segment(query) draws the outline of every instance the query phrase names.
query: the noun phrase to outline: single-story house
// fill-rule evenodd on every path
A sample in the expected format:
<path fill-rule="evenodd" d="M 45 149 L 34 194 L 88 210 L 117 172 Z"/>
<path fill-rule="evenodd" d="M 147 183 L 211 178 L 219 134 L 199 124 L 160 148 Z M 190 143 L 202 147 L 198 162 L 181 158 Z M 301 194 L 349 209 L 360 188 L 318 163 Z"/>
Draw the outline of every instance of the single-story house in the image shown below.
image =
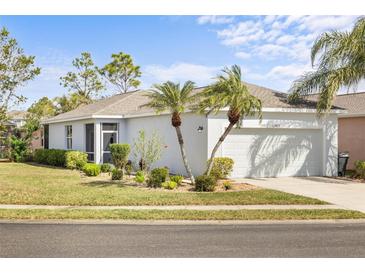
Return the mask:
<path fill-rule="evenodd" d="M 261 120 L 256 117 L 248 117 L 244 119 L 242 128 L 233 129 L 220 148 L 216 156 L 224 156 L 231 157 L 234 161 L 234 169 L 231 177 L 256 177 L 337 175 L 338 141 L 337 143 L 338 115 L 342 111 L 334 108 L 325 119 L 317 119 L 315 103 L 303 100 L 300 104 L 292 105 L 288 103 L 286 94 L 252 84 L 247 84 L 251 93 L 261 99 L 263 104 L 263 116 Z M 170 122 L 170 115 L 166 113 L 157 114 L 151 109 L 141 106 L 150 100 L 145 96 L 146 92 L 141 90 L 113 96 L 59 115 L 44 121 L 44 148 L 73 149 L 87 152 L 90 161 L 97 163 L 110 162 L 111 158 L 108 145 L 112 143 L 128 143 L 132 145 L 140 130 L 144 129 L 148 134 L 154 130 L 158 132 L 164 141 L 164 147 L 163 156 L 155 166 L 168 166 L 172 173 L 186 174 L 182 161 L 175 131 Z M 228 124 L 226 109 L 215 115 L 200 115 L 190 112 L 183 113 L 182 131 L 184 138 L 188 159 L 194 174 L 198 175 L 204 172 L 210 153 L 218 139 Z M 202 90 L 196 89 L 196 93 Z"/>
<path fill-rule="evenodd" d="M 354 166 L 354 162 L 358 160 L 365 160 L 365 92 L 359 92 L 355 93 L 352 93 L 340 95 L 337 96 L 334 104 L 339 107 L 346 109 L 348 113 L 343 113 L 339 115 L 338 124 L 338 146 L 339 152 L 349 152 L 349 157 L 348 168 L 353 170 Z"/>

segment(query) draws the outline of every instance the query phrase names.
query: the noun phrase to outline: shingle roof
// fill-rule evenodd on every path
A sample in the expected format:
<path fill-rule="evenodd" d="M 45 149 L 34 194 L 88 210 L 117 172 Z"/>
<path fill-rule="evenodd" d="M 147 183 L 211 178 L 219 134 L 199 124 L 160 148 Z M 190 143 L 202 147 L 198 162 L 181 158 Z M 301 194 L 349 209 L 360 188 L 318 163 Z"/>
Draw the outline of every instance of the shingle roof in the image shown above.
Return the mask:
<path fill-rule="evenodd" d="M 337 95 L 333 103 L 334 106 L 347 110 L 346 116 L 347 115 L 357 115 L 355 114 L 364 115 L 365 113 L 365 92 L 355 92 L 353 93 L 341 94 Z M 314 94 L 307 97 L 307 99 L 313 101 L 317 101 L 318 99 L 318 94 Z"/>
<path fill-rule="evenodd" d="M 7 114 L 10 119 L 25 119 L 25 117 L 27 113 L 26 111 L 18 110 L 11 110 L 13 111 L 9 111 Z"/>
<path fill-rule="evenodd" d="M 145 107 L 141 108 L 141 106 L 147 103 L 149 99 L 145 95 L 148 91 L 138 90 L 139 91 L 129 92 L 124 94 L 116 95 L 100 100 L 88 105 L 81 106 L 78 108 L 69 112 L 53 117 L 44 121 L 44 123 L 49 123 L 67 120 L 74 120 L 78 119 L 91 118 L 91 116 L 104 115 L 132 115 L 144 114 L 153 112 L 152 109 Z M 272 108 L 305 108 L 316 109 L 316 103 L 314 102 L 303 100 L 296 104 L 289 104 L 287 100 L 287 94 L 263 87 L 248 83 L 246 83 L 251 94 L 262 100 L 263 107 Z M 200 92 L 205 88 L 198 88 L 193 92 L 197 93 Z"/>

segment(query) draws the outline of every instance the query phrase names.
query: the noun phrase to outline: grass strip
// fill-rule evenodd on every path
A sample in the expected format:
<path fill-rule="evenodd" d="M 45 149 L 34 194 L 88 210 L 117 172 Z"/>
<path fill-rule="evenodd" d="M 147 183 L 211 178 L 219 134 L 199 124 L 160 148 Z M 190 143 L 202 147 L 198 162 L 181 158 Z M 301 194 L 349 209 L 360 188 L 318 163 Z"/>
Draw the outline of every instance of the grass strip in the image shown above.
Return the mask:
<path fill-rule="evenodd" d="M 354 219 L 365 218 L 365 214 L 357 211 L 334 209 L 297 210 L 216 210 L 210 211 L 188 210 L 127 210 L 123 209 L 113 210 L 84 210 L 72 209 L 60 210 L 38 209 L 0 209 L 0 219 L 31 219 L 35 220 L 42 219 L 118 219 L 141 220 L 296 220 L 319 219 Z"/>

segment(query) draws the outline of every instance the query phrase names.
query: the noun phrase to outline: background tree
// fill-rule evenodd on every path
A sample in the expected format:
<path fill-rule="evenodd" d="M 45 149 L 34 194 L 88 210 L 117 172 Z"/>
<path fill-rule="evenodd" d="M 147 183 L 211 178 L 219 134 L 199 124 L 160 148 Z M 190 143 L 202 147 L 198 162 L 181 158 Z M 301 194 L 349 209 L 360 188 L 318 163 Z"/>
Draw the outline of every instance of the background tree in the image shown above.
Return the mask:
<path fill-rule="evenodd" d="M 133 60 L 131 56 L 122 52 L 116 54 L 112 54 L 112 62 L 106 65 L 98 71 L 109 81 L 109 82 L 117 87 L 120 93 L 124 93 L 130 91 L 131 88 L 136 88 L 140 85 L 140 81 L 137 78 L 141 77 L 140 67 L 133 64 Z"/>
<path fill-rule="evenodd" d="M 26 135 L 25 138 L 29 140 L 31 140 L 33 132 L 37 131 L 40 128 L 41 124 L 40 124 L 42 119 L 54 116 L 56 113 L 56 108 L 53 101 L 51 100 L 47 97 L 43 97 L 34 103 L 28 108 L 25 121 L 25 125 L 23 127 L 25 131 Z"/>
<path fill-rule="evenodd" d="M 75 58 L 72 63 L 75 68 L 76 68 L 76 72 L 68 72 L 65 76 L 60 78 L 62 86 L 68 89 L 71 94 L 78 94 L 78 104 L 86 104 L 91 103 L 96 96 L 105 88 L 101 80 L 97 69 L 91 57 L 90 53 L 86 52 L 82 52 L 80 58 Z"/>
<path fill-rule="evenodd" d="M 18 46 L 16 39 L 10 37 L 8 31 L 3 27 L 0 32 L 0 113 L 1 111 L 0 120 L 0 128 L 1 128 L 6 119 L 6 113 L 10 104 L 17 104 L 21 102 L 25 102 L 26 98 L 23 96 L 16 93 L 18 87 L 23 85 L 27 82 L 34 79 L 40 73 L 40 69 L 34 65 L 35 57 L 33 56 L 28 56 L 24 54 L 24 50 Z"/>
<path fill-rule="evenodd" d="M 195 184 L 195 180 L 190 168 L 187 157 L 184 144 L 182 133 L 180 127 L 182 123 L 181 115 L 185 110 L 188 106 L 192 104 L 196 98 L 196 96 L 192 94 L 194 87 L 194 83 L 190 81 L 185 82 L 185 83 L 181 89 L 180 84 L 176 84 L 169 81 L 162 84 L 158 84 L 154 85 L 150 93 L 146 95 L 150 98 L 150 102 L 144 105 L 153 108 L 158 113 L 168 110 L 172 114 L 171 119 L 171 125 L 175 128 L 177 135 L 179 145 L 184 165 L 192 183 Z"/>
<path fill-rule="evenodd" d="M 77 108 L 79 106 L 83 104 L 86 104 L 84 98 L 77 93 L 72 93 L 69 95 L 65 95 L 58 97 L 54 98 L 53 102 L 54 101 L 56 109 L 56 113 L 57 115 L 62 113 L 70 111 Z"/>
<path fill-rule="evenodd" d="M 218 149 L 234 126 L 236 125 L 240 126 L 243 118 L 247 116 L 251 116 L 257 114 L 261 117 L 262 102 L 256 96 L 251 95 L 247 87 L 242 80 L 242 76 L 240 67 L 234 64 L 230 69 L 228 68 L 223 69 L 223 75 L 219 75 L 216 82 L 206 88 L 201 95 L 202 97 L 196 108 L 198 112 L 208 114 L 212 113 L 216 114 L 223 109 L 228 108 L 227 116 L 228 118 L 229 124 L 217 142 L 211 153 L 210 160 L 209 158 L 206 174 L 210 175 L 213 165 L 213 160 Z"/>
<path fill-rule="evenodd" d="M 365 76 L 365 17 L 359 18 L 350 32 L 344 32 L 334 31 L 326 32 L 319 36 L 312 47 L 311 54 L 311 58 L 312 66 L 317 68 L 316 71 L 307 73 L 294 82 L 290 90 L 289 100 L 293 102 L 297 101 L 302 96 L 314 93 L 319 93 L 319 99 L 317 105 L 317 109 L 318 113 L 322 113 L 328 111 L 332 106 L 335 97 L 338 91 L 342 87 L 347 87 L 356 86 Z M 318 64 L 314 63 L 318 60 Z"/>

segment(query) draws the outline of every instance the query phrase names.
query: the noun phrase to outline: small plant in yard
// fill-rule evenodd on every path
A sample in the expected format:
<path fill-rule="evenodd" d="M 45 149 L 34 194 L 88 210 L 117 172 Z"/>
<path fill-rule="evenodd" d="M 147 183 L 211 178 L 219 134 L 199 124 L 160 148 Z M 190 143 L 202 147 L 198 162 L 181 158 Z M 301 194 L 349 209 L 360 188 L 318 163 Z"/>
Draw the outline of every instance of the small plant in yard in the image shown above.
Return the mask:
<path fill-rule="evenodd" d="M 83 168 L 83 172 L 88 176 L 98 176 L 100 174 L 101 170 L 101 169 L 100 165 L 92 163 L 88 163 L 86 164 L 85 164 Z"/>
<path fill-rule="evenodd" d="M 232 183 L 229 181 L 225 181 L 224 183 L 223 181 L 223 186 L 224 190 L 227 190 L 225 191 L 232 189 Z"/>
<path fill-rule="evenodd" d="M 11 160 L 15 162 L 21 162 L 25 161 L 29 153 L 28 149 L 28 145 L 26 141 L 21 138 L 18 138 L 14 136 L 13 135 L 10 139 L 10 149 L 11 147 L 10 154 Z"/>
<path fill-rule="evenodd" d="M 214 176 L 206 175 L 202 175 L 197 177 L 196 176 L 195 186 L 195 190 L 201 192 L 213 192 L 215 189 L 217 182 L 216 178 Z"/>
<path fill-rule="evenodd" d="M 359 160 L 355 162 L 355 171 L 356 175 L 354 176 L 359 177 L 361 177 L 359 178 L 365 179 L 365 161 L 363 161 Z"/>
<path fill-rule="evenodd" d="M 66 161 L 66 167 L 70 169 L 77 169 L 82 170 L 84 166 L 87 162 L 87 153 L 79 151 L 70 151 L 66 153 L 66 158 L 65 163 Z"/>
<path fill-rule="evenodd" d="M 101 171 L 102 173 L 106 173 L 111 172 L 113 168 L 111 164 L 107 163 L 105 163 L 101 165 Z"/>
<path fill-rule="evenodd" d="M 130 145 L 128 144 L 112 144 L 110 145 L 109 145 L 111 153 L 112 158 L 115 168 L 121 171 L 121 176 L 123 177 L 128 161 L 128 157 L 130 152 Z"/>
<path fill-rule="evenodd" d="M 172 175 L 174 176 L 170 176 L 170 180 L 177 183 L 177 184 L 179 187 L 182 183 L 182 181 L 184 177 L 180 175 Z"/>
<path fill-rule="evenodd" d="M 143 171 L 137 171 L 136 175 L 135 176 L 135 181 L 138 183 L 143 183 L 145 180 L 145 176 Z"/>
<path fill-rule="evenodd" d="M 123 174 L 122 170 L 115 168 L 112 171 L 112 180 L 122 180 L 123 178 Z"/>
<path fill-rule="evenodd" d="M 233 169 L 234 162 L 231 158 L 227 157 L 217 157 L 213 159 L 213 166 L 210 174 L 218 179 L 224 179 L 228 177 L 232 171 Z"/>
<path fill-rule="evenodd" d="M 138 138 L 134 139 L 133 150 L 134 166 L 139 168 L 141 170 L 149 172 L 151 170 L 151 166 L 157 161 L 161 158 L 162 152 L 162 147 L 163 147 L 161 138 L 157 132 L 153 132 L 150 137 L 147 137 L 144 130 L 140 130 L 139 133 Z"/>
<path fill-rule="evenodd" d="M 172 181 L 167 181 L 169 182 L 164 182 L 160 185 L 165 189 L 173 190 L 173 189 L 177 188 L 178 184 L 176 182 Z"/>
<path fill-rule="evenodd" d="M 166 168 L 156 168 L 152 170 L 147 183 L 149 187 L 155 187 L 153 188 L 160 187 L 161 187 L 161 184 L 166 181 L 166 179 L 168 175 L 168 169 Z"/>

